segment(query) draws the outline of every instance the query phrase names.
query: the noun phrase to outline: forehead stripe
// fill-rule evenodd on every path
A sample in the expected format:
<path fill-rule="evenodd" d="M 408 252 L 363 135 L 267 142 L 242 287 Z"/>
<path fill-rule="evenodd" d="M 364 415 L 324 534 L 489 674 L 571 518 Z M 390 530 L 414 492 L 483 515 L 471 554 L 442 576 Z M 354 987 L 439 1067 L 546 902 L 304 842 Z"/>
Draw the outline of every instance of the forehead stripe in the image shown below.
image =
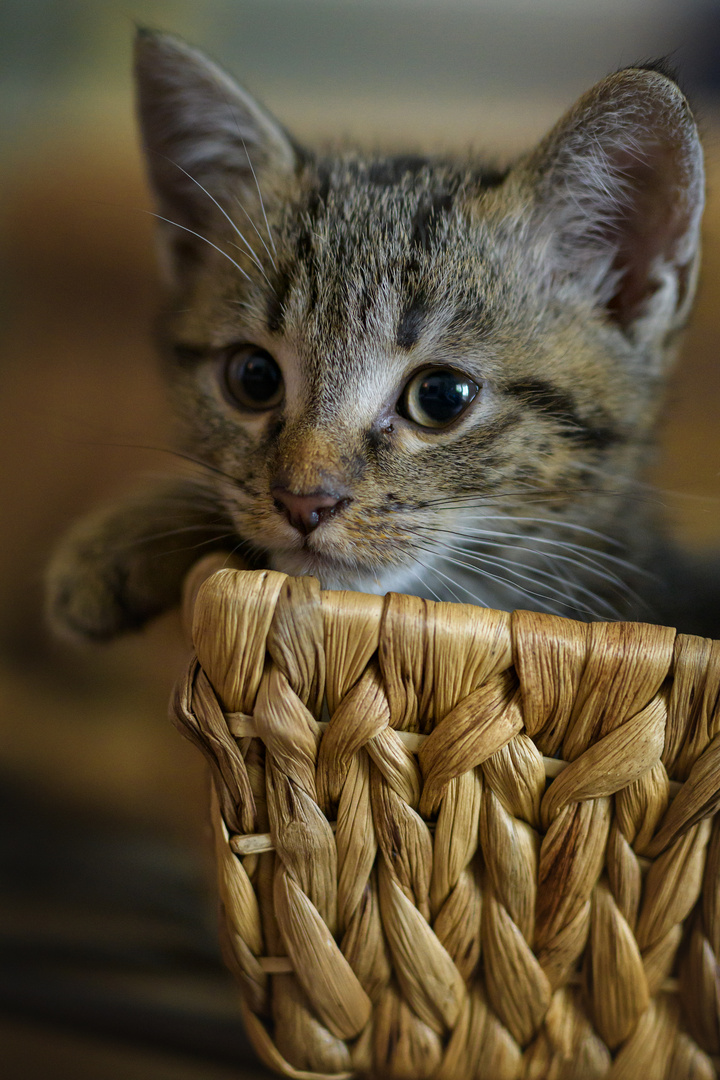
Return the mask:
<path fill-rule="evenodd" d="M 427 312 L 422 302 L 418 299 L 413 299 L 400 316 L 396 333 L 396 341 L 399 348 L 409 349 L 417 342 L 427 321 Z"/>

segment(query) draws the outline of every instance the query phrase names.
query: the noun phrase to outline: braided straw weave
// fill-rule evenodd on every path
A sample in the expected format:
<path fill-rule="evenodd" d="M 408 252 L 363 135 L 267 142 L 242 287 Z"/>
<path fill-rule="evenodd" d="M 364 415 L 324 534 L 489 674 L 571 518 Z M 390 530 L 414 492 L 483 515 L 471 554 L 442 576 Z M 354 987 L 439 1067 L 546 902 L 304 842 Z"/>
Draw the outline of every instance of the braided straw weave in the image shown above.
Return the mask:
<path fill-rule="evenodd" d="M 583 624 L 531 612 L 506 613 L 403 596 L 321 592 L 315 579 L 225 569 L 205 580 L 196 596 L 193 632 L 196 655 L 174 698 L 174 717 L 209 760 L 226 958 L 239 983 L 247 1028 L 261 1059 L 284 1076 L 316 1080 L 371 1076 L 414 1080 L 697 1080 L 715 1077 L 720 1047 L 718 958 L 720 951 L 720 749 L 720 643 L 645 624 Z"/>

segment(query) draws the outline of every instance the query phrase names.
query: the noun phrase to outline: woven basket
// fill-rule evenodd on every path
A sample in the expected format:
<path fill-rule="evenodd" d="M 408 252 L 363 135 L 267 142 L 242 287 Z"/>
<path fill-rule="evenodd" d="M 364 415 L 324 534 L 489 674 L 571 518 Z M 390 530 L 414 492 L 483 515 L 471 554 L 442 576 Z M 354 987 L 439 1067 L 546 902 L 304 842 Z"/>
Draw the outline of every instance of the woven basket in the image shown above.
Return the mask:
<path fill-rule="evenodd" d="M 315 579 L 226 569 L 199 583 L 192 626 L 196 655 L 173 700 L 176 721 L 207 757 L 215 779 L 212 799 L 226 958 L 239 983 L 246 1027 L 261 1059 L 284 1076 L 313 1079 L 361 1076 L 457 1080 L 691 1080 L 715 1077 L 719 1058 L 720 852 L 720 644 L 650 624 L 584 624 L 531 612 L 505 613 L 396 595 L 321 592 Z"/>

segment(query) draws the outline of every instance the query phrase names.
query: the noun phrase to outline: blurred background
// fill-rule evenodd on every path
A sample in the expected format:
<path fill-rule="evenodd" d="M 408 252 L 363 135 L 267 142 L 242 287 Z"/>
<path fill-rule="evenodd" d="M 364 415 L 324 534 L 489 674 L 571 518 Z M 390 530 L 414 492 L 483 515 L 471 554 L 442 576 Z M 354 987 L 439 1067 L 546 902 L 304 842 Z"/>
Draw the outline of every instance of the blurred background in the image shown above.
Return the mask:
<path fill-rule="evenodd" d="M 212 872 L 206 852 L 206 782 L 203 764 L 166 720 L 166 699 L 187 655 L 176 617 L 168 617 L 144 634 L 110 647 L 79 652 L 50 640 L 42 620 L 42 569 L 54 540 L 75 516 L 141 474 L 165 469 L 161 447 L 169 444 L 169 424 L 149 338 L 157 300 L 149 203 L 134 134 L 130 58 L 134 22 L 174 31 L 208 52 L 260 96 L 301 141 L 334 139 L 405 148 L 484 147 L 501 160 L 530 144 L 588 87 L 609 70 L 668 54 L 698 107 L 708 160 L 709 188 L 703 279 L 697 311 L 673 385 L 655 476 L 679 539 L 698 548 L 720 541 L 720 377 L 715 360 L 720 327 L 720 6 L 715 0 L 333 0 L 6 0 L 0 7 L 0 227 L 2 378 L 0 440 L 5 467 L 0 555 L 0 802 L 4 815 L 0 838 L 0 1037 L 7 1080 L 103 1078 L 189 1080 L 262 1075 L 240 1030 L 232 988 L 217 959 Z"/>

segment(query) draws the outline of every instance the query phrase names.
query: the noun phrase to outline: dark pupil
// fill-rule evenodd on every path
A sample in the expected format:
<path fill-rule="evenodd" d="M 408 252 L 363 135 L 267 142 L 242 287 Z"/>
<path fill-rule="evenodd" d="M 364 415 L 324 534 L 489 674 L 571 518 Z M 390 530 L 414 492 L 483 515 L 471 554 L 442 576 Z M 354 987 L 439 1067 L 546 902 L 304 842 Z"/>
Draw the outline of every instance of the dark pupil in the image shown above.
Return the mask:
<path fill-rule="evenodd" d="M 244 362 L 240 374 L 240 381 L 244 391 L 249 399 L 258 403 L 269 401 L 277 392 L 280 386 L 281 376 L 278 366 L 270 356 L 259 352 L 252 355 Z"/>
<path fill-rule="evenodd" d="M 425 375 L 418 389 L 417 399 L 424 412 L 433 420 L 439 422 L 450 421 L 460 414 L 471 399 L 471 386 L 450 371 Z"/>

